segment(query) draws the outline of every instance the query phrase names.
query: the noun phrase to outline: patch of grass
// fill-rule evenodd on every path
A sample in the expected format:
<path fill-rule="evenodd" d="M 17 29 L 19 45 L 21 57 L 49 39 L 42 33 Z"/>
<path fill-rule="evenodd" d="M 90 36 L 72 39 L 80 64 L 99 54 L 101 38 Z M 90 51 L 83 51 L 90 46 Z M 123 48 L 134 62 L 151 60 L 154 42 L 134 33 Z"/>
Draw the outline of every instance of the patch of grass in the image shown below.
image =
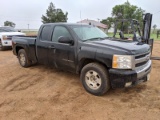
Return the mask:
<path fill-rule="evenodd" d="M 160 35 L 157 39 L 157 34 L 151 34 L 151 37 L 149 38 L 153 38 L 155 40 L 160 40 Z"/>
<path fill-rule="evenodd" d="M 110 37 L 113 37 L 113 33 L 108 33 L 106 34 Z"/>
<path fill-rule="evenodd" d="M 36 36 L 38 33 L 38 31 L 23 31 L 24 34 L 25 32 L 27 36 Z"/>

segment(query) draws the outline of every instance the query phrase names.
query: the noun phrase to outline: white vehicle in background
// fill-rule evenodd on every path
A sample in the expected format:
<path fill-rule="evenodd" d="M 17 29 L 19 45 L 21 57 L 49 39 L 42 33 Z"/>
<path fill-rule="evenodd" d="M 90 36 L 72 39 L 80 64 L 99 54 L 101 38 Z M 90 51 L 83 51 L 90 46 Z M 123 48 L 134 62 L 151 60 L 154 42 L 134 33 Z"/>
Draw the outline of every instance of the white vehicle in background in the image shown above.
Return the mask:
<path fill-rule="evenodd" d="M 7 26 L 3 27 L 0 27 L 0 51 L 1 51 L 5 50 L 5 48 L 11 48 L 12 46 L 12 37 L 15 36 L 25 36 L 26 34 L 25 33 L 17 32 L 17 30 L 15 30 L 15 29 L 11 27 L 5 27 Z"/>

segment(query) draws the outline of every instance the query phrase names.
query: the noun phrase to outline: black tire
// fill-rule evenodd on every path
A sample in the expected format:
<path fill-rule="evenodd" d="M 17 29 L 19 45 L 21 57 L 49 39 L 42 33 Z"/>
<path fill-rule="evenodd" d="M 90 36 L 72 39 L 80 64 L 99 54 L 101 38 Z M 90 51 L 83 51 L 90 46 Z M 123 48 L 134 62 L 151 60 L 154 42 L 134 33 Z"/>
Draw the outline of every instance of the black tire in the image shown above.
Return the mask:
<path fill-rule="evenodd" d="M 20 49 L 18 52 L 18 59 L 21 66 L 26 68 L 30 66 L 31 66 L 31 61 L 29 60 L 27 55 L 24 49 Z"/>
<path fill-rule="evenodd" d="M 107 69 L 102 65 L 98 63 L 89 63 L 91 64 L 86 64 L 88 65 L 84 66 L 81 72 L 80 78 L 82 82 L 83 86 L 87 92 L 88 92 L 94 95 L 99 96 L 104 95 L 110 88 L 110 83 Z M 91 83 L 89 83 L 91 85 L 87 85 L 88 83 L 88 79 L 90 81 L 94 81 L 94 83 L 93 84 Z M 93 88 L 93 85 L 94 84 L 96 84 L 97 88 L 98 89 Z M 96 75 L 97 77 L 95 78 L 92 74 L 96 74 L 94 73 L 98 74 Z M 100 82 L 101 80 L 101 84 L 100 85 L 97 81 L 97 78 Z M 87 75 L 89 74 L 90 75 L 91 75 L 93 76 L 88 77 Z M 95 79 L 93 80 L 91 80 L 91 77 Z"/>
<path fill-rule="evenodd" d="M 4 51 L 5 49 L 6 48 L 2 45 L 1 38 L 0 41 L 0 51 Z"/>

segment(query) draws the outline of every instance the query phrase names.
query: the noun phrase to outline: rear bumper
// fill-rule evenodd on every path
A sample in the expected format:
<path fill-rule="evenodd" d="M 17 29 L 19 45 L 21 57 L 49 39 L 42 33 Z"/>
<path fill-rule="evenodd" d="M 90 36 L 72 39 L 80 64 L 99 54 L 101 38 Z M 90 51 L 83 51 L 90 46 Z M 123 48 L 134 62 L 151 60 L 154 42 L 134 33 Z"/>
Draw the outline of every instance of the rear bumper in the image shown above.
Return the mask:
<path fill-rule="evenodd" d="M 147 75 L 150 74 L 151 70 L 151 59 L 146 65 L 146 66 L 133 70 L 126 70 L 110 69 L 109 71 L 110 79 L 112 88 L 120 88 L 127 87 L 125 86 L 129 83 L 131 83 L 131 86 L 139 84 L 139 83 L 147 81 Z"/>

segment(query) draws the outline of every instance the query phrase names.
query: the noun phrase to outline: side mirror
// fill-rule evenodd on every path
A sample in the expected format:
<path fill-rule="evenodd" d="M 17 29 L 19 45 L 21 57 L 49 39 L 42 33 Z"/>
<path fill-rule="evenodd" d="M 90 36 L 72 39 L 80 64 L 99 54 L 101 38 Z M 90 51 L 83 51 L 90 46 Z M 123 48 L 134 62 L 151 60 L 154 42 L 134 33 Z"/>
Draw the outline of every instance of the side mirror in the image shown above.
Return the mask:
<path fill-rule="evenodd" d="M 74 45 L 72 44 L 75 42 L 68 37 L 60 37 L 58 40 L 59 43 L 62 43 Z"/>

